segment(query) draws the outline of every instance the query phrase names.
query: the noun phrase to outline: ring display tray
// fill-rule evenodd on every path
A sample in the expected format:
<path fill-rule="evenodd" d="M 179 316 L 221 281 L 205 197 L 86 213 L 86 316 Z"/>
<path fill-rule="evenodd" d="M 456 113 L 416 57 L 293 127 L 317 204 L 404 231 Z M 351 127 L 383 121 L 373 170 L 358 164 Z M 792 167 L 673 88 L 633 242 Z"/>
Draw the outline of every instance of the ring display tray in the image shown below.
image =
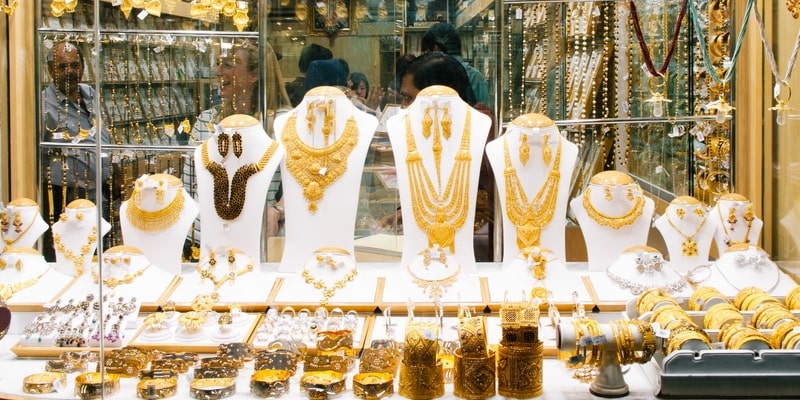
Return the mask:
<path fill-rule="evenodd" d="M 162 330 L 167 330 L 169 335 L 158 335 L 148 331 L 149 327 L 142 325 L 127 345 L 166 351 L 178 352 L 215 353 L 220 343 L 250 343 L 254 332 L 261 318 L 260 314 L 241 313 L 239 322 L 236 317 L 226 333 L 222 333 L 222 329 L 212 317 L 207 318 L 206 322 L 198 331 L 187 334 L 182 331 L 182 327 L 177 325 L 177 316 Z"/>

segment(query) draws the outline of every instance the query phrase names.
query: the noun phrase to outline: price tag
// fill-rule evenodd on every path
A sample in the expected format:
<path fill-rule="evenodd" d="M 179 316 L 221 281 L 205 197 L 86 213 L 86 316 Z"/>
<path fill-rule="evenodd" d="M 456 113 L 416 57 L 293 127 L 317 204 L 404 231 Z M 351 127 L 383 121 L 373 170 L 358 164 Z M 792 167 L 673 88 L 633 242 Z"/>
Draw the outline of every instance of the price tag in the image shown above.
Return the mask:
<path fill-rule="evenodd" d="M 588 346 L 593 344 L 593 339 L 592 337 L 584 336 L 579 341 L 579 346 L 584 347 Z"/>
<path fill-rule="evenodd" d="M 515 14 L 515 19 L 520 20 L 523 18 L 523 12 L 522 8 L 517 8 Z"/>
<path fill-rule="evenodd" d="M 156 54 L 163 52 L 164 48 L 165 50 L 164 46 L 156 46 L 158 47 L 154 47 L 153 50 Z"/>
<path fill-rule="evenodd" d="M 724 344 L 721 342 L 715 342 L 711 344 L 711 349 L 714 350 L 724 350 L 725 348 Z"/>
<path fill-rule="evenodd" d="M 591 338 L 593 346 L 594 345 L 601 345 L 606 343 L 606 339 L 605 335 L 598 335 Z"/>
<path fill-rule="evenodd" d="M 141 20 L 144 20 L 149 14 L 146 10 L 142 10 L 141 12 L 137 14 L 137 18 Z"/>

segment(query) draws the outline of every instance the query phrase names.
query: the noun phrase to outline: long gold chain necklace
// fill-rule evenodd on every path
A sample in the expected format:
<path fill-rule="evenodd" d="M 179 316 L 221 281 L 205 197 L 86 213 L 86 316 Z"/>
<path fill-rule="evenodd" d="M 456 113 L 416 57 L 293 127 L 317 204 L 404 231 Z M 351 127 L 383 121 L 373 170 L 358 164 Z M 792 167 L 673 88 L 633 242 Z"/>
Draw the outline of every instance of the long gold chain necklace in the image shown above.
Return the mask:
<path fill-rule="evenodd" d="M 694 238 L 698 234 L 705 224 L 707 220 L 707 215 L 702 214 L 700 223 L 692 234 L 688 235 L 681 230 L 672 220 L 670 217 L 669 212 L 665 212 L 665 217 L 669 225 L 684 238 L 684 240 L 681 245 L 682 254 L 687 257 L 696 257 L 698 254 L 698 244 Z"/>
<path fill-rule="evenodd" d="M 49 266 L 43 273 L 39 275 L 23 281 L 10 284 L 4 283 L 0 283 L 0 297 L 5 300 L 8 300 L 20 291 L 30 287 L 36 284 L 50 269 Z"/>
<path fill-rule="evenodd" d="M 644 206 L 644 197 L 640 195 L 635 198 L 634 203 L 630 210 L 627 212 L 618 216 L 609 216 L 602 213 L 595 208 L 591 202 L 591 186 L 588 186 L 585 191 L 583 197 L 583 205 L 589 217 L 602 226 L 608 226 L 614 229 L 618 229 L 632 224 L 641 216 Z"/>
<path fill-rule="evenodd" d="M 66 259 L 72 263 L 75 268 L 77 276 L 83 274 L 83 268 L 86 262 L 86 256 L 95 250 L 93 245 L 97 242 L 97 227 L 96 225 L 92 227 L 91 231 L 87 237 L 86 242 L 82 245 L 80 254 L 76 254 L 64 244 L 60 233 L 53 230 L 53 241 L 55 250 L 63 255 Z"/>
<path fill-rule="evenodd" d="M 357 122 L 353 115 L 349 117 L 340 137 L 329 146 L 318 148 L 307 145 L 298 135 L 296 125 L 296 113 L 291 113 L 281 134 L 281 138 L 287 152 L 286 162 L 287 168 L 291 174 L 303 188 L 303 194 L 308 203 L 308 210 L 311 214 L 315 214 L 318 208 L 318 203 L 324 195 L 325 189 L 342 176 L 347 169 L 348 159 L 350 154 L 358 143 L 359 133 Z M 334 117 L 326 115 L 326 119 Z"/>
<path fill-rule="evenodd" d="M 201 281 L 207 279 L 211 281 L 214 286 L 211 296 L 215 301 L 218 297 L 218 290 L 224 283 L 228 282 L 232 285 L 238 277 L 254 270 L 254 262 L 250 257 L 247 265 L 237 270 L 236 267 L 236 254 L 243 254 L 242 252 L 232 248 L 227 248 L 227 259 L 229 267 L 227 272 L 217 277 L 214 273 L 218 262 L 217 257 L 212 248 L 209 252 L 207 261 L 200 260 L 195 268 L 200 275 Z"/>
<path fill-rule="evenodd" d="M 182 189 L 179 188 L 170 204 L 162 209 L 154 211 L 141 210 L 135 200 L 128 201 L 128 206 L 126 212 L 126 217 L 129 223 L 136 228 L 142 231 L 149 232 L 157 232 L 167 230 L 179 220 L 185 204 L 185 200 Z"/>
<path fill-rule="evenodd" d="M 153 264 L 148 264 L 148 265 L 138 270 L 131 273 L 125 274 L 122 278 L 116 277 L 112 277 L 104 278 L 102 281 L 105 286 L 111 289 L 123 284 L 129 284 L 133 282 L 145 272 Z M 94 267 L 91 272 L 94 283 L 96 284 L 100 282 L 98 268 Z"/>
<path fill-rule="evenodd" d="M 411 128 L 411 120 L 410 115 L 406 115 L 406 136 L 408 152 L 406 159 L 406 163 L 408 170 L 410 191 L 413 213 L 416 223 L 426 234 L 428 238 L 428 246 L 438 245 L 442 249 L 449 248 L 451 253 L 455 254 L 455 238 L 456 230 L 462 227 L 467 217 L 468 211 L 469 182 L 472 157 L 470 151 L 471 121 L 471 110 L 467 107 L 464 129 L 462 135 L 460 147 L 455 157 L 455 162 L 443 194 L 434 186 L 419 154 Z"/>
<path fill-rule="evenodd" d="M 21 215 L 19 212 L 15 213 L 13 220 L 13 224 L 15 227 L 14 231 L 17 235 L 12 238 L 10 234 L 10 230 L 5 228 L 7 222 L 3 222 L 3 229 L 0 229 L 0 236 L 5 244 L 1 253 L 5 253 L 10 248 L 22 237 L 25 236 L 34 224 L 36 220 L 36 216 L 39 212 L 39 209 L 37 205 L 36 210 L 33 214 L 29 224 L 24 229 L 22 228 L 23 224 Z M 7 210 L 3 210 L 0 214 L 0 221 L 8 221 L 9 218 Z"/>
<path fill-rule="evenodd" d="M 504 150 L 505 168 L 504 172 L 506 189 L 506 210 L 508 218 L 516 227 L 517 238 L 516 242 L 520 250 L 530 247 L 539 245 L 542 230 L 551 222 L 555 212 L 560 180 L 560 164 L 563 138 L 559 135 L 559 140 L 555 158 L 552 166 L 545 181 L 533 200 L 529 202 L 516 170 L 512 164 L 506 135 L 504 139 Z"/>
<path fill-rule="evenodd" d="M 717 209 L 721 225 L 724 235 L 724 243 L 729 247 L 738 244 L 749 244 L 750 240 L 749 236 L 751 231 L 752 224 L 755 218 L 752 209 L 752 203 L 747 203 L 747 209 L 743 217 L 747 223 L 745 233 L 742 241 L 734 241 L 731 237 L 728 230 L 725 226 L 726 222 L 731 225 L 731 230 L 732 232 L 737 221 L 735 213 L 735 207 L 731 207 L 728 219 L 724 218 L 719 204 L 717 205 Z"/>
<path fill-rule="evenodd" d="M 247 185 L 249 178 L 262 170 L 269 161 L 278 147 L 277 142 L 273 142 L 262 156 L 258 162 L 244 165 L 238 168 L 234 174 L 231 183 L 228 179 L 228 173 L 224 166 L 214 161 L 210 160 L 208 152 L 208 140 L 203 142 L 201 150 L 202 161 L 204 166 L 212 175 L 214 182 L 213 193 L 214 191 L 214 204 L 216 212 L 221 218 L 228 221 L 236 219 L 241 213 L 245 202 Z"/>
<path fill-rule="evenodd" d="M 311 285 L 316 289 L 321 290 L 323 298 L 318 302 L 322 306 L 326 306 L 330 298 L 332 298 L 336 291 L 345 287 L 347 283 L 354 280 L 358 273 L 357 269 L 354 265 L 346 274 L 329 285 L 323 279 L 314 277 L 312 273 L 306 268 L 302 271 L 302 276 L 307 284 Z"/>

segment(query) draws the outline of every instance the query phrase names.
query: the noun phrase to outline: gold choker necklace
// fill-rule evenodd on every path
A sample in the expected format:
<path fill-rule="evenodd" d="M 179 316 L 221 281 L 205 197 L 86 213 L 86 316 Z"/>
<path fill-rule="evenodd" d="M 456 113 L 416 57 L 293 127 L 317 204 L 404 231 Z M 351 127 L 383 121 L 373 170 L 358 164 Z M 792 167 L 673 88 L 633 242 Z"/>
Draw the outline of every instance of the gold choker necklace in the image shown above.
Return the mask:
<path fill-rule="evenodd" d="M 60 233 L 53 231 L 53 241 L 56 252 L 61 253 L 67 261 L 71 262 L 75 268 L 76 274 L 81 276 L 83 273 L 83 268 L 86 262 L 86 257 L 90 255 L 94 250 L 94 245 L 97 241 L 97 227 L 95 224 L 87 237 L 86 242 L 80 247 L 81 251 L 80 254 L 76 254 L 63 243 Z"/>
<path fill-rule="evenodd" d="M 426 233 L 428 240 L 428 248 L 438 244 L 440 249 L 449 248 L 451 253 L 455 255 L 455 239 L 456 231 L 462 227 L 467 218 L 469 206 L 471 154 L 470 149 L 471 123 L 471 109 L 467 107 L 464 128 L 462 135 L 460 147 L 455 157 L 455 162 L 444 192 L 434 186 L 419 154 L 411 128 L 411 116 L 406 114 L 406 137 L 408 152 L 406 157 L 413 214 L 416 222 L 420 229 Z"/>
<path fill-rule="evenodd" d="M 281 135 L 282 141 L 287 151 L 286 164 L 288 170 L 295 179 L 303 188 L 303 194 L 308 203 L 308 209 L 311 214 L 315 214 L 318 208 L 318 202 L 323 198 L 325 189 L 342 176 L 347 168 L 349 156 L 358 143 L 359 133 L 357 122 L 353 115 L 349 117 L 340 137 L 329 146 L 318 148 L 307 145 L 298 135 L 296 124 L 296 114 L 292 113 L 287 120 Z"/>
<path fill-rule="evenodd" d="M 522 250 L 539 245 L 542 230 L 548 226 L 554 216 L 560 181 L 560 164 L 563 138 L 559 135 L 559 140 L 555 159 L 546 179 L 533 201 L 529 202 L 516 170 L 511 162 L 507 136 L 504 139 L 504 150 L 505 168 L 504 172 L 506 189 L 506 212 L 509 219 L 516 228 L 518 249 Z"/>
<path fill-rule="evenodd" d="M 136 228 L 145 232 L 156 232 L 165 231 L 175 224 L 180 218 L 185 203 L 185 199 L 181 189 L 179 188 L 170 204 L 162 209 L 154 211 L 147 211 L 140 209 L 136 201 L 128 201 L 126 216 L 129 223 Z"/>
<path fill-rule="evenodd" d="M 589 217 L 602 226 L 608 226 L 614 229 L 618 229 L 633 224 L 642 214 L 645 202 L 643 196 L 636 196 L 632 208 L 627 212 L 618 216 L 609 216 L 602 213 L 595 208 L 591 202 L 591 186 L 588 186 L 583 195 L 583 205 Z"/>
<path fill-rule="evenodd" d="M 413 272 L 410 263 L 407 267 L 407 271 L 412 278 L 412 282 L 432 299 L 436 299 L 441 298 L 449 287 L 457 281 L 461 270 L 461 265 L 457 263 L 457 268 L 454 269 L 453 273 L 440 279 L 426 279 L 419 276 Z M 444 269 L 448 267 L 445 263 Z"/>
<path fill-rule="evenodd" d="M 230 221 L 236 219 L 241 213 L 245 202 L 247 185 L 249 178 L 262 170 L 269 161 L 278 147 L 277 142 L 273 141 L 269 148 L 265 152 L 257 163 L 252 163 L 246 164 L 238 168 L 235 173 L 231 182 L 228 179 L 228 173 L 224 166 L 216 162 L 210 160 L 208 153 L 208 139 L 202 143 L 201 152 L 203 165 L 212 175 L 214 182 L 213 193 L 214 191 L 214 204 L 216 212 L 223 220 Z"/>
<path fill-rule="evenodd" d="M 111 289 L 123 284 L 129 284 L 133 282 L 145 272 L 152 264 L 149 264 L 143 268 L 131 273 L 125 274 L 122 278 L 112 277 L 104 278 L 102 281 L 105 286 Z M 94 283 L 96 284 L 100 282 L 98 268 L 94 267 L 91 272 Z"/>

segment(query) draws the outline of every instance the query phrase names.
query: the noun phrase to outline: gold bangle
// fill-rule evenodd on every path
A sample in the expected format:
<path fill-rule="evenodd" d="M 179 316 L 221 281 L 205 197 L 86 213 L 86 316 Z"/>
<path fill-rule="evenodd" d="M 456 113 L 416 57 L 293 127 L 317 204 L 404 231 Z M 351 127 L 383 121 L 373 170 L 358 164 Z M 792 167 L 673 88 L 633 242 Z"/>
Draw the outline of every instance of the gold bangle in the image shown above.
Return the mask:
<path fill-rule="evenodd" d="M 116 357 L 110 357 L 110 356 L 105 359 L 105 370 L 107 373 L 120 375 L 122 377 L 137 377 L 141 369 L 141 364 L 138 360 L 132 359 L 124 359 Z"/>
<path fill-rule="evenodd" d="M 785 349 L 795 350 L 800 342 L 800 330 L 796 330 L 792 329 L 782 340 L 780 348 Z"/>
<path fill-rule="evenodd" d="M 532 346 L 511 348 L 504 346 L 500 346 L 497 353 L 497 376 L 498 380 L 497 393 L 501 396 L 516 398 L 529 398 L 538 396 L 543 393 L 543 343 L 539 341 Z"/>
<path fill-rule="evenodd" d="M 783 304 L 778 300 L 774 297 L 766 293 L 755 293 L 748 296 L 743 301 L 741 310 L 746 311 L 754 311 L 758 310 L 761 306 L 776 303 L 782 306 Z"/>
<path fill-rule="evenodd" d="M 158 360 L 153 360 L 151 363 L 151 370 L 167 370 L 172 371 L 176 373 L 187 373 L 190 366 L 190 363 L 181 359 L 162 359 Z"/>
<path fill-rule="evenodd" d="M 787 293 L 786 298 L 786 307 L 790 310 L 796 310 L 800 309 L 800 285 L 797 285 Z"/>
<path fill-rule="evenodd" d="M 238 342 L 230 343 L 220 344 L 217 349 L 217 356 L 220 357 L 238 358 L 245 362 L 253 360 L 253 349 L 251 344 L 244 343 Z"/>
<path fill-rule="evenodd" d="M 297 367 L 297 358 L 291 351 L 283 349 L 279 349 L 272 351 L 262 351 L 256 354 L 255 359 L 255 370 L 287 370 L 293 375 L 295 374 Z"/>
<path fill-rule="evenodd" d="M 89 372 L 78 375 L 75 379 L 75 395 L 84 400 L 94 400 L 99 399 L 116 394 L 119 389 L 119 376 L 115 374 L 105 374 L 101 379 L 101 374 L 96 372 Z"/>
<path fill-rule="evenodd" d="M 300 380 L 300 390 L 308 395 L 310 399 L 327 399 L 331 396 L 335 396 L 341 393 L 345 390 L 345 375 L 335 371 L 327 370 L 329 371 L 313 371 L 304 373 Z"/>
<path fill-rule="evenodd" d="M 437 361 L 433 363 L 411 363 L 404 359 L 401 363 L 399 377 L 399 392 L 400 396 L 413 399 L 430 399 L 443 396 L 445 391 L 443 366 L 441 362 Z"/>
<path fill-rule="evenodd" d="M 317 341 L 317 351 L 322 354 L 337 354 L 349 357 L 354 356 L 353 341 L 353 332 L 347 328 L 342 330 L 332 331 L 324 331 L 318 332 L 316 337 Z"/>
<path fill-rule="evenodd" d="M 137 383 L 137 394 L 139 398 L 146 399 L 151 399 L 155 400 L 168 398 L 176 395 L 177 391 L 177 377 L 170 377 L 166 378 L 144 379 Z"/>
<path fill-rule="evenodd" d="M 195 399 L 202 400 L 216 400 L 233 396 L 236 391 L 236 381 L 232 378 L 203 378 L 192 380 L 190 384 L 190 396 Z"/>
<path fill-rule="evenodd" d="M 31 394 L 45 394 L 59 391 L 65 387 L 66 387 L 66 374 L 61 372 L 43 372 L 26 376 L 23 380 L 23 392 Z"/>
<path fill-rule="evenodd" d="M 204 379 L 227 378 L 234 378 L 238 376 L 238 369 L 231 367 L 208 367 L 204 368 L 195 368 L 193 371 L 193 375 L 194 379 Z"/>
<path fill-rule="evenodd" d="M 709 302 L 713 299 L 722 299 L 723 302 L 727 302 L 727 298 L 715 288 L 710 286 L 703 286 L 694 291 L 690 297 L 688 307 L 690 311 L 700 311 L 704 310 L 708 307 L 710 307 Z"/>
<path fill-rule="evenodd" d="M 244 362 L 241 358 L 235 357 L 208 357 L 200 360 L 200 364 L 201 368 L 231 368 L 238 369 L 243 368 Z"/>
<path fill-rule="evenodd" d="M 491 350 L 481 356 L 475 356 L 465 355 L 461 348 L 455 350 L 454 381 L 454 395 L 460 398 L 473 399 L 482 399 L 493 397 L 496 393 L 496 361 L 495 352 Z"/>
<path fill-rule="evenodd" d="M 406 326 L 404 354 L 404 361 L 413 364 L 423 364 L 432 365 L 436 363 L 438 348 L 438 344 L 437 340 L 439 327 L 438 323 L 422 321 L 410 321 Z"/>
<path fill-rule="evenodd" d="M 397 353 L 393 348 L 364 348 L 362 352 L 359 364 L 359 372 L 363 373 L 372 372 L 377 372 L 388 373 L 395 375 L 397 368 L 397 362 L 398 358 Z"/>
<path fill-rule="evenodd" d="M 738 309 L 743 309 L 742 304 L 747 297 L 754 294 L 759 293 L 765 293 L 763 290 L 757 287 L 747 287 L 740 290 L 736 295 L 734 299 L 734 306 Z"/>
<path fill-rule="evenodd" d="M 306 355 L 304 362 L 304 372 L 315 371 L 333 371 L 345 374 L 348 370 L 351 363 L 348 361 L 353 359 L 352 358 L 334 355 L 327 355 L 317 354 L 313 355 Z"/>
<path fill-rule="evenodd" d="M 251 378 L 250 385 L 251 393 L 258 397 L 265 398 L 279 397 L 288 392 L 290 387 L 289 380 L 294 373 L 287 370 L 265 369 L 255 371 Z"/>
<path fill-rule="evenodd" d="M 356 398 L 370 400 L 378 400 L 393 395 L 394 391 L 394 384 L 393 375 L 388 373 L 358 373 L 353 378 L 353 391 Z"/>
<path fill-rule="evenodd" d="M 480 357 L 486 355 L 487 337 L 485 322 L 485 318 L 481 316 L 475 317 L 463 317 L 459 319 L 458 331 L 461 344 L 461 350 L 466 357 Z"/>
<path fill-rule="evenodd" d="M 698 341 L 704 343 L 707 349 L 711 349 L 711 343 L 709 338 L 706 333 L 699 329 L 695 328 L 696 329 L 686 329 L 672 335 L 668 338 L 667 351 L 667 355 L 682 348 L 691 341 Z"/>
<path fill-rule="evenodd" d="M 721 329 L 731 324 L 741 324 L 743 321 L 743 317 L 739 311 L 739 310 L 729 303 L 721 303 L 711 306 L 705 313 L 703 323 L 705 329 Z"/>
<path fill-rule="evenodd" d="M 88 365 L 86 360 L 67 360 L 59 359 L 57 360 L 48 360 L 45 366 L 45 371 L 50 372 L 54 372 L 71 373 L 80 372 L 78 373 L 86 372 Z"/>
<path fill-rule="evenodd" d="M 634 356 L 633 361 L 642 364 L 648 362 L 655 353 L 656 349 L 655 333 L 652 325 L 642 321 L 634 319 L 635 320 L 628 320 L 628 324 L 636 326 L 642 337 L 641 354 L 637 355 L 634 348 Z"/>

